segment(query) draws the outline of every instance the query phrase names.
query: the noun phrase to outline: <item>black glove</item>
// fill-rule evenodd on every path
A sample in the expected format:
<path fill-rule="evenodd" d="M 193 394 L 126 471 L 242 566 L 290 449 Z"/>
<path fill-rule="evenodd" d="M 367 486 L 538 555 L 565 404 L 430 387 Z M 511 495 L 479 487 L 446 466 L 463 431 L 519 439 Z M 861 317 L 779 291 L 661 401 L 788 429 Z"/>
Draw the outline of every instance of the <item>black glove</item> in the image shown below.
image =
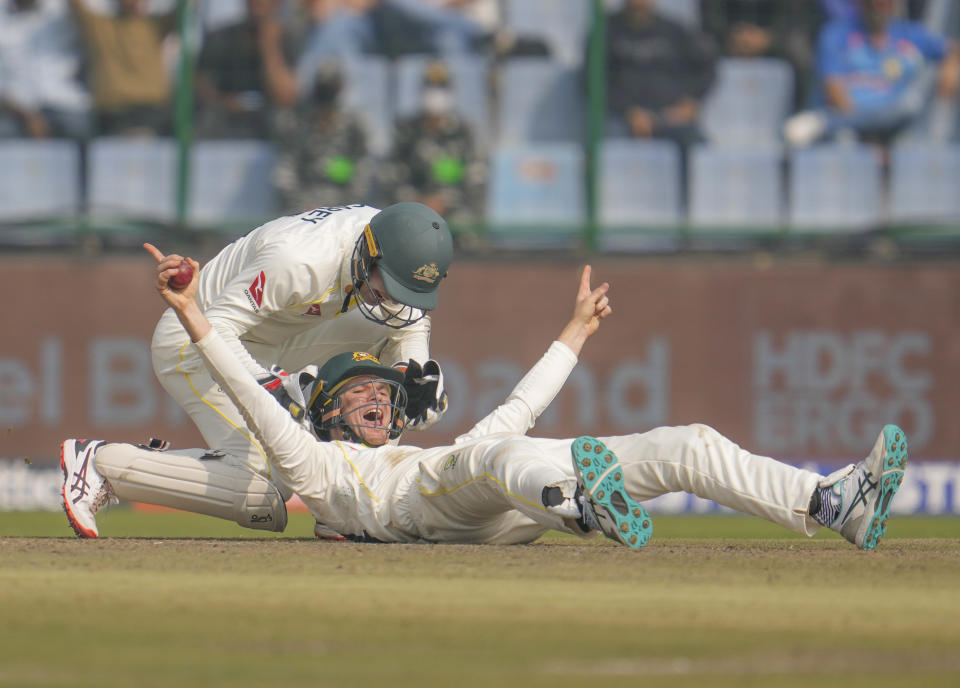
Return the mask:
<path fill-rule="evenodd" d="M 442 374 L 438 363 L 431 359 L 421 366 L 420 362 L 410 359 L 407 364 L 397 365 L 405 370 L 403 385 L 407 395 L 406 417 L 410 420 L 409 425 L 414 427 L 427 421 L 429 415 L 436 416 L 446 410 L 447 402 L 447 396 L 442 384 Z"/>

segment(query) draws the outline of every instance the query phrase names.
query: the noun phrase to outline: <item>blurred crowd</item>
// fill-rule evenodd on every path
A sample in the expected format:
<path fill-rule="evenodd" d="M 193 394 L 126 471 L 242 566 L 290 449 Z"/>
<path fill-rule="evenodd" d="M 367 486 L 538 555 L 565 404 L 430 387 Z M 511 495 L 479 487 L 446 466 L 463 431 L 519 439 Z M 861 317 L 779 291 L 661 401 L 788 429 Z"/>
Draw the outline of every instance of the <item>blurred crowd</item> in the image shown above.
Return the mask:
<path fill-rule="evenodd" d="M 481 216 L 489 149 L 455 96 L 455 78 L 448 64 L 465 55 L 486 55 L 493 66 L 484 97 L 497 98 L 496 67 L 512 59 L 553 54 L 551 42 L 534 31 L 516 33 L 504 19 L 508 0 L 247 0 L 232 21 L 205 27 L 200 37 L 180 36 L 176 0 L 0 0 L 0 137 L 67 137 L 83 141 L 102 136 L 172 136 L 179 61 L 184 42 L 197 50 L 191 133 L 198 138 L 272 140 L 279 154 L 274 179 L 286 212 L 361 200 L 379 203 L 418 199 L 458 222 Z M 701 111 L 722 57 L 775 58 L 787 62 L 793 73 L 793 113 L 782 130 L 784 145 L 803 146 L 831 138 L 853 137 L 883 145 L 891 142 L 935 102 L 956 103 L 960 76 L 956 7 L 940 33 L 924 22 L 935 0 L 699 0 L 696 23 L 683 22 L 654 0 L 608 0 L 606 28 L 607 137 L 672 139 L 685 147 L 702 140 Z M 367 120 L 344 103 L 345 63 L 370 54 L 393 60 L 410 54 L 427 56 L 416 108 L 393 120 L 389 149 L 375 153 Z M 207 7 L 190 0 L 200 18 Z"/>

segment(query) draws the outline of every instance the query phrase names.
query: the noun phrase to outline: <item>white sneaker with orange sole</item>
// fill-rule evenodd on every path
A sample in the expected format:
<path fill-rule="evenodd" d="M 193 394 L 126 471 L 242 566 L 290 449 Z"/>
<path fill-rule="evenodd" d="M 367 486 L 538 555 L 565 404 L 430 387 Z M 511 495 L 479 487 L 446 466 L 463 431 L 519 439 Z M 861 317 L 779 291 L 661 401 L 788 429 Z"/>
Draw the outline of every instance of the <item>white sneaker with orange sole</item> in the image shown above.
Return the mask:
<path fill-rule="evenodd" d="M 96 450 L 106 442 L 102 441 L 76 439 L 69 439 L 61 444 L 61 467 L 64 478 L 62 489 L 63 507 L 71 526 L 79 538 L 95 539 L 99 536 L 95 515 L 100 508 L 112 500 L 116 501 L 109 483 L 97 472 L 93 461 Z"/>

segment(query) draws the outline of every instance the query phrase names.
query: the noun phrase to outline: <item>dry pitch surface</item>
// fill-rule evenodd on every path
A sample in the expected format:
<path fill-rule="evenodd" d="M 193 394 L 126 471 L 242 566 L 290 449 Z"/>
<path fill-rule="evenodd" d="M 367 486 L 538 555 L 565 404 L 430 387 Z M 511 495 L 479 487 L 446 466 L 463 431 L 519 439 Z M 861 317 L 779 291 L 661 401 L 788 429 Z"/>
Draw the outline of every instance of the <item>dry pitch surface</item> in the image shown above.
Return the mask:
<path fill-rule="evenodd" d="M 830 534 L 812 540 L 796 537 L 755 519 L 735 517 L 656 518 L 653 542 L 637 553 L 603 540 L 588 542 L 552 535 L 528 547 L 364 545 L 258 535 L 228 524 L 176 514 L 139 514 L 120 509 L 106 516 L 100 541 L 73 540 L 60 514 L 0 514 L 0 686 L 457 686 L 702 686 L 960 686 L 960 519 L 901 519 L 894 522 L 877 552 L 861 552 Z M 295 516 L 287 535 L 309 534 L 309 521 Z"/>

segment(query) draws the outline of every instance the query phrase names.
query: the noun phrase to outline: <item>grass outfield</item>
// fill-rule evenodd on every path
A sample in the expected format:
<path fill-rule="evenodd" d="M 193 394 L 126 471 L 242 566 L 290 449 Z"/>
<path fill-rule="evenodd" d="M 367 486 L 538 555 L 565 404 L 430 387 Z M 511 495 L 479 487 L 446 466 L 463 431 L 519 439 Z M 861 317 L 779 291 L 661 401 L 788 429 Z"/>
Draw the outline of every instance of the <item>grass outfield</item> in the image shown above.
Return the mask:
<path fill-rule="evenodd" d="M 756 519 L 735 516 L 655 517 L 654 540 L 637 553 L 605 541 L 551 535 L 530 546 L 361 545 L 313 541 L 309 516 L 294 514 L 285 536 L 263 535 L 227 523 L 176 513 L 142 513 L 116 508 L 102 517 L 100 541 L 75 540 L 62 514 L 0 514 L 0 686 L 361 686 L 552 687 L 590 683 L 605 686 L 956 686 L 960 678 L 960 519 L 896 518 L 877 552 L 860 552 L 829 532 L 810 541 Z"/>

